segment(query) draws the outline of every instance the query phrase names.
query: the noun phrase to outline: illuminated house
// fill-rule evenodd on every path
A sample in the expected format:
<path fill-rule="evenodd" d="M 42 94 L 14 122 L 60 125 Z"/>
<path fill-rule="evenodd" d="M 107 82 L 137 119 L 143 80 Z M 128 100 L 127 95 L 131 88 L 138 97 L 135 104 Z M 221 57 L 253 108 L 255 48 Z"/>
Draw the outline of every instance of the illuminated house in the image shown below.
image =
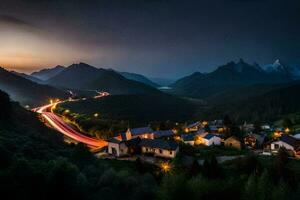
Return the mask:
<path fill-rule="evenodd" d="M 244 144 L 252 148 L 257 148 L 262 147 L 263 144 L 265 140 L 266 136 L 265 134 L 250 134 L 244 138 Z"/>
<path fill-rule="evenodd" d="M 228 147 L 236 148 L 237 149 L 241 149 L 242 145 L 240 140 L 236 137 L 234 136 L 232 136 L 228 138 L 224 141 L 224 145 Z"/>
<path fill-rule="evenodd" d="M 204 134 L 197 136 L 197 138 L 195 144 L 200 145 L 210 146 L 215 145 L 220 145 L 221 143 L 221 138 L 218 136 L 214 134 L 208 133 L 209 134 Z"/>
<path fill-rule="evenodd" d="M 108 140 L 108 154 L 118 157 L 124 156 L 128 156 L 140 153 L 140 152 L 146 154 L 160 157 L 169 158 L 174 158 L 177 154 L 179 150 L 179 147 L 177 143 L 173 141 L 169 141 L 157 139 L 142 139 L 138 137 L 125 141 L 119 140 L 116 138 L 112 138 Z"/>
<path fill-rule="evenodd" d="M 141 152 L 147 154 L 152 154 L 155 156 L 167 158 L 174 158 L 177 154 L 179 151 L 179 146 L 176 142 L 172 141 L 161 140 L 157 139 L 153 140 L 149 139 L 141 139 L 141 141 L 139 144 L 139 145 L 141 148 Z"/>
<path fill-rule="evenodd" d="M 188 144 L 192 146 L 195 144 L 195 135 L 193 134 L 182 134 L 181 137 L 182 141 L 186 144 Z"/>
<path fill-rule="evenodd" d="M 138 138 L 136 138 L 129 140 L 120 140 L 116 138 L 111 138 L 107 141 L 108 143 L 108 154 L 118 157 L 129 155 L 131 155 L 139 152 L 139 150 L 138 145 L 141 139 L 137 137 Z"/>
<path fill-rule="evenodd" d="M 142 138 L 149 139 L 154 139 L 154 131 L 149 127 L 142 127 L 138 128 L 129 129 L 131 128 L 129 128 L 125 133 L 121 133 L 122 140 L 130 140 L 130 139 L 138 137 L 142 139 Z"/>
<path fill-rule="evenodd" d="M 202 129 L 202 124 L 199 120 L 198 122 L 196 122 L 187 126 L 185 129 L 185 132 L 195 132 L 199 130 L 201 127 Z"/>
<path fill-rule="evenodd" d="M 298 152 L 298 150 L 300 146 L 300 140 L 296 139 L 296 138 L 291 136 L 287 134 L 283 134 L 282 136 L 275 141 L 272 142 L 270 147 L 272 152 L 273 153 L 277 153 L 279 149 L 283 147 L 284 148 L 289 152 L 294 155 L 297 150 Z"/>

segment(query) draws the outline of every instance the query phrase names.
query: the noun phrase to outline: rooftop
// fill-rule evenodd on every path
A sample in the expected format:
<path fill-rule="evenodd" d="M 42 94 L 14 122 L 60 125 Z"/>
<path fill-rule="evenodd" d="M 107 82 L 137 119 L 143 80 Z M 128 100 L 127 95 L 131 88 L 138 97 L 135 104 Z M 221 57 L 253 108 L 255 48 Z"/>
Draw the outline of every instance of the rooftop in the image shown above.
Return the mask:
<path fill-rule="evenodd" d="M 164 137 L 171 136 L 175 133 L 171 130 L 158 130 L 160 131 L 156 131 L 155 130 L 154 135 L 155 138 Z"/>
<path fill-rule="evenodd" d="M 176 150 L 178 148 L 178 144 L 176 142 L 172 141 L 168 141 L 156 139 L 155 140 L 149 139 L 141 139 L 141 141 L 139 145 L 143 147 L 157 148 L 161 149 L 170 150 Z"/>
<path fill-rule="evenodd" d="M 192 128 L 196 126 L 200 126 L 202 124 L 199 122 L 200 121 L 196 122 L 187 126 L 187 128 Z"/>
<path fill-rule="evenodd" d="M 295 138 L 287 134 L 283 134 L 279 139 L 279 141 L 285 142 L 286 143 L 294 147 L 297 147 L 299 144 L 299 140 L 298 140 Z"/>
<path fill-rule="evenodd" d="M 195 135 L 193 134 L 182 134 L 181 137 L 183 140 L 184 141 L 194 141 Z"/>
<path fill-rule="evenodd" d="M 109 143 L 114 143 L 118 144 L 122 142 L 123 141 L 119 140 L 114 137 L 110 138 L 107 140 Z"/>
<path fill-rule="evenodd" d="M 137 128 L 129 129 L 132 135 L 139 135 L 148 133 L 152 133 L 154 131 L 149 127 L 139 127 L 141 128 Z"/>
<path fill-rule="evenodd" d="M 212 134 L 208 133 L 210 134 L 205 135 L 204 138 L 208 140 L 214 137 L 216 135 Z"/>

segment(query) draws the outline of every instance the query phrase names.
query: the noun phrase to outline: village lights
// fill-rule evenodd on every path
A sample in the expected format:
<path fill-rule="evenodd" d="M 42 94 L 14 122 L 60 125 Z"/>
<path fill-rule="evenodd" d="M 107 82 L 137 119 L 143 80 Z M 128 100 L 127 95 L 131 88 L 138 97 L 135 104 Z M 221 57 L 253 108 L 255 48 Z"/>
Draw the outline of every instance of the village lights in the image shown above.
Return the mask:
<path fill-rule="evenodd" d="M 289 133 L 290 131 L 291 130 L 287 127 L 287 129 L 286 127 L 284 131 L 286 132 L 284 133 Z"/>

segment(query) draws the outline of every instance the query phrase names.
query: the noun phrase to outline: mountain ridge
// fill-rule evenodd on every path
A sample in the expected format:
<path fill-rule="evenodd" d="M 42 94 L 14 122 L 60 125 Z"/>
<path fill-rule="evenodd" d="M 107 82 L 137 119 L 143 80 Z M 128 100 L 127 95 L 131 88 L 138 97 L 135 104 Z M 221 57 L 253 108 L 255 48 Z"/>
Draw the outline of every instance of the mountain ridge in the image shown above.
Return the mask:
<path fill-rule="evenodd" d="M 34 106 L 41 105 L 45 103 L 48 103 L 49 98 L 64 98 L 68 96 L 65 92 L 56 88 L 51 87 L 51 86 L 39 84 L 29 80 L 21 76 L 15 74 L 6 70 L 6 69 L 0 67 L 0 90 L 2 90 L 6 92 L 11 96 L 14 101 L 18 101 L 23 105 L 27 105 Z"/>
<path fill-rule="evenodd" d="M 34 77 L 42 80 L 45 81 L 51 78 L 59 73 L 63 70 L 65 69 L 65 67 L 60 65 L 58 65 L 53 68 L 42 69 L 42 70 L 31 73 L 30 75 Z"/>
<path fill-rule="evenodd" d="M 92 90 L 103 90 L 108 92 L 112 94 L 124 94 L 147 93 L 160 93 L 159 91 L 152 87 L 136 81 L 130 80 L 124 77 L 118 73 L 112 70 L 109 70 L 92 66 L 85 63 L 79 63 L 77 64 L 73 64 L 66 68 L 58 74 L 47 81 L 48 84 L 53 86 L 73 89 Z"/>
<path fill-rule="evenodd" d="M 209 73 L 204 74 L 199 72 L 196 72 L 188 76 L 182 78 L 178 80 L 174 83 L 169 86 L 173 89 L 170 91 L 174 94 L 187 96 L 199 98 L 205 98 L 209 96 L 217 93 L 224 90 L 237 88 L 247 86 L 258 84 L 276 84 L 280 83 L 289 82 L 295 80 L 289 73 L 269 73 L 262 67 L 257 64 L 253 64 L 253 65 L 246 63 L 241 58 L 239 62 L 230 62 L 224 65 L 220 66 L 215 70 Z"/>

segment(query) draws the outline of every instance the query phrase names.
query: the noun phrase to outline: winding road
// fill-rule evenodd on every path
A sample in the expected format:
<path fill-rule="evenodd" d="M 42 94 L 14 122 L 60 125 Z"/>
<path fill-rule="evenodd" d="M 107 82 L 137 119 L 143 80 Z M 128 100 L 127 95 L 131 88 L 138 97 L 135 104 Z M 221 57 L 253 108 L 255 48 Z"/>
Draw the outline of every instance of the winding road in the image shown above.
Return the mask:
<path fill-rule="evenodd" d="M 66 136 L 78 142 L 84 143 L 88 146 L 93 149 L 98 149 L 107 146 L 107 142 L 104 140 L 95 139 L 84 135 L 65 122 L 63 119 L 52 112 L 48 112 L 47 110 L 56 105 L 62 102 L 56 102 L 58 103 L 53 103 L 40 107 L 31 110 L 40 114 L 41 114 L 44 119 L 55 129 Z"/>

